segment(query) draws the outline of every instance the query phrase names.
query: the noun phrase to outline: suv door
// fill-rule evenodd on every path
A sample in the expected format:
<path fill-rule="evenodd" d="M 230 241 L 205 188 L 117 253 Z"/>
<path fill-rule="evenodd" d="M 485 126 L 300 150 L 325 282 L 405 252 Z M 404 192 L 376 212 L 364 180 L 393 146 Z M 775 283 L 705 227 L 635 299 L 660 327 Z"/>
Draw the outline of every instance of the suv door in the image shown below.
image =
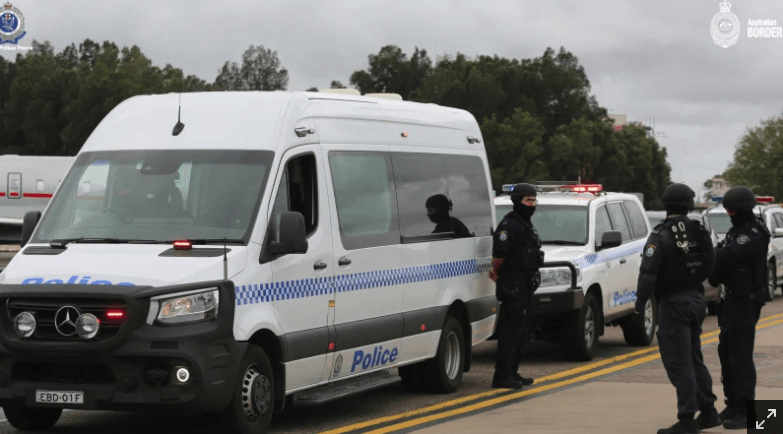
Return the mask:
<path fill-rule="evenodd" d="M 628 244 L 633 241 L 634 233 L 621 202 L 610 202 L 606 206 L 612 225 L 612 229 L 621 232 L 623 245 L 615 248 L 613 253 L 608 259 L 618 264 L 610 274 L 612 293 L 609 294 L 607 316 L 613 316 L 633 309 L 635 298 L 635 290 L 638 276 L 639 264 L 635 257 L 639 252 L 634 249 L 630 249 Z"/>

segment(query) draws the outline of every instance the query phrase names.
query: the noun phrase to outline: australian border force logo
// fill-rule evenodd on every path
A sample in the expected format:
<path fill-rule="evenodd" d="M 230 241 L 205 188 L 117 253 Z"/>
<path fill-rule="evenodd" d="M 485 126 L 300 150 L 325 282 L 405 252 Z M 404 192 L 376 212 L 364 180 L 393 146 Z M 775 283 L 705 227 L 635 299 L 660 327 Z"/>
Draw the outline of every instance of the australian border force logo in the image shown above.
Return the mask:
<path fill-rule="evenodd" d="M 719 4 L 720 10 L 713 18 L 711 22 L 711 33 L 714 43 L 724 48 L 727 48 L 733 45 L 738 41 L 740 34 L 740 24 L 739 20 L 735 14 L 730 12 L 731 4 L 724 0 Z"/>
<path fill-rule="evenodd" d="M 0 44 L 17 44 L 20 39 L 26 35 L 26 31 L 24 29 L 24 17 L 19 9 L 15 8 L 12 3 L 6 2 L 0 12 Z"/>

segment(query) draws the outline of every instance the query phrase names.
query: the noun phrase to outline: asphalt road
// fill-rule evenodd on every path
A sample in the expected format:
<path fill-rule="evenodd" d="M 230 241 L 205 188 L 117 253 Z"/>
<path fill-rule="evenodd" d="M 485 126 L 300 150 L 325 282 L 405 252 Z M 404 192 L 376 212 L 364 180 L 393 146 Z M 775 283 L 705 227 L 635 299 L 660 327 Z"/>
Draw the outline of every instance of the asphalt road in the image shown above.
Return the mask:
<path fill-rule="evenodd" d="M 398 385 L 356 396 L 318 408 L 288 409 L 274 419 L 271 433 L 318 433 L 425 407 L 490 390 L 491 378 L 494 366 L 495 342 L 488 342 L 474 348 L 472 370 L 464 375 L 462 384 L 456 393 L 445 395 L 417 394 L 407 393 Z M 215 431 L 222 432 L 208 416 L 151 415 L 132 413 L 66 410 L 57 425 L 47 432 L 88 434 L 158 432 L 210 433 Z M 637 351 L 639 347 L 630 347 L 625 344 L 620 328 L 607 328 L 606 333 L 601 339 L 597 355 L 592 362 L 568 362 L 563 359 L 558 345 L 541 343 L 530 343 L 527 359 L 519 372 L 523 375 L 538 378 Z M 779 291 L 776 300 L 766 305 L 762 311 L 762 317 L 783 313 L 783 299 Z M 707 316 L 703 328 L 705 333 L 718 329 L 716 316 Z M 0 434 L 16 432 L 0 413 Z M 652 346 L 658 345 L 654 340 Z"/>

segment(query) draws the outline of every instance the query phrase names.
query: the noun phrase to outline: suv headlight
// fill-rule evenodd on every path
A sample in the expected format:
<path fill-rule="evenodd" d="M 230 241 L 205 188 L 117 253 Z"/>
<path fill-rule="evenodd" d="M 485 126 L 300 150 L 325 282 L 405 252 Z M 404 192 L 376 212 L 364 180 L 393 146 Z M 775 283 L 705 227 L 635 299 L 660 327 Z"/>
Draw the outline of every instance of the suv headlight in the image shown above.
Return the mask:
<path fill-rule="evenodd" d="M 166 324 L 173 324 L 197 321 L 216 318 L 218 313 L 219 301 L 219 289 L 209 289 L 207 290 L 201 290 L 169 296 L 170 295 L 153 298 L 153 304 L 150 309 L 157 309 L 157 321 Z"/>
<path fill-rule="evenodd" d="M 543 268 L 539 270 L 541 275 L 541 282 L 540 286 L 543 287 L 548 286 L 571 285 L 571 269 L 567 267 L 556 267 L 554 268 Z"/>

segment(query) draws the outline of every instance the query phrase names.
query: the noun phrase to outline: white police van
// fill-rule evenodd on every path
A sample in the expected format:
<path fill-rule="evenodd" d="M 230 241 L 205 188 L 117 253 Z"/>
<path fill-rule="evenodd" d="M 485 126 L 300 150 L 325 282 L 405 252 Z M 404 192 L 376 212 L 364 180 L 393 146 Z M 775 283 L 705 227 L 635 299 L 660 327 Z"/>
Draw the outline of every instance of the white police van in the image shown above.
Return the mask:
<path fill-rule="evenodd" d="M 647 346 L 653 341 L 656 325 L 655 302 L 652 298 L 646 305 L 643 320 L 632 320 L 642 250 L 651 230 L 641 201 L 633 194 L 603 192 L 602 185 L 553 182 L 537 182 L 538 204 L 532 220 L 542 240 L 546 264 L 541 270 L 541 285 L 534 295 L 533 333 L 536 339 L 561 343 L 564 355 L 571 360 L 590 360 L 593 355 L 606 326 L 621 326 L 627 343 L 636 346 Z M 495 197 L 496 225 L 513 209 L 509 195 Z M 505 185 L 503 191 L 509 191 L 514 185 Z"/>
<path fill-rule="evenodd" d="M 470 365 L 471 349 L 494 333 L 497 307 L 493 282 L 489 279 L 494 213 L 488 163 L 478 124 L 469 112 L 434 105 L 400 101 L 392 95 L 346 95 L 300 92 L 217 92 L 138 96 L 123 102 L 105 117 L 86 142 L 45 213 L 25 217 L 23 240 L 26 244 L 0 276 L 0 378 L 0 402 L 11 425 L 24 429 L 54 426 L 64 408 L 219 413 L 236 432 L 262 433 L 286 402 L 302 407 L 402 381 L 404 387 L 453 393 Z M 455 234 L 457 222 L 470 233 Z"/>
<path fill-rule="evenodd" d="M 757 216 L 762 217 L 772 235 L 770 242 L 767 256 L 768 266 L 768 299 L 772 300 L 775 296 L 776 289 L 783 284 L 783 207 L 774 203 L 774 198 L 770 196 L 758 196 L 756 201 L 760 204 L 754 208 L 753 213 Z M 711 199 L 715 204 L 709 207 L 703 214 L 704 218 L 715 230 L 720 240 L 724 239 L 731 226 L 731 221 L 725 208 L 721 205 L 722 196 L 716 196 Z"/>

